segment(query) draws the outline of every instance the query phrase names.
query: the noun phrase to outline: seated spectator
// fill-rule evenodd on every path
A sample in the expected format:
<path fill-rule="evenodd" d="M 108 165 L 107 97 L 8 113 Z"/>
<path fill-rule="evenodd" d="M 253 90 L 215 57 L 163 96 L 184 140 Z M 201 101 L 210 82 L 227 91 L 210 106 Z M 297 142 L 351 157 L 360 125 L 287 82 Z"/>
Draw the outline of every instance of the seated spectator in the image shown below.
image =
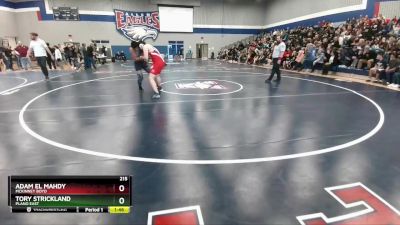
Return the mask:
<path fill-rule="evenodd" d="M 125 55 L 124 51 L 121 51 L 120 54 L 120 59 L 125 62 L 127 61 L 126 55 Z"/>
<path fill-rule="evenodd" d="M 349 53 L 349 57 L 351 57 L 351 62 L 350 67 L 353 68 L 357 68 L 358 62 L 358 58 L 357 56 L 359 55 L 359 51 L 361 48 L 355 45 L 352 48 L 351 52 Z"/>
<path fill-rule="evenodd" d="M 247 53 L 246 49 L 243 49 L 241 53 L 240 54 L 239 59 L 239 63 L 245 63 L 247 58 Z"/>
<path fill-rule="evenodd" d="M 256 55 L 255 51 L 256 47 L 253 43 L 252 46 L 251 44 L 248 50 L 248 55 L 247 59 L 246 64 L 252 64 L 254 63 L 254 59 Z"/>
<path fill-rule="evenodd" d="M 339 66 L 361 69 L 372 69 L 370 76 L 390 82 L 394 82 L 396 73 L 391 70 L 387 74 L 384 66 L 384 71 L 377 71 L 376 65 L 377 59 L 383 57 L 383 62 L 390 63 L 390 52 L 396 55 L 400 52 L 400 42 L 399 37 L 400 27 L 400 23 L 398 19 L 386 19 L 381 16 L 373 18 L 367 16 L 357 19 L 353 18 L 338 26 L 335 26 L 328 21 L 321 22 L 319 26 L 309 27 L 299 27 L 291 29 L 279 30 L 274 30 L 269 33 L 265 32 L 255 37 L 255 41 L 251 42 L 239 42 L 238 46 L 242 46 L 238 55 L 238 60 L 251 64 L 264 64 L 271 60 L 271 49 L 277 35 L 284 37 L 288 49 L 293 49 L 291 57 L 286 57 L 282 62 L 283 68 L 293 68 L 300 71 L 304 68 L 312 69 L 321 64 L 322 58 L 324 58 L 323 66 L 324 74 L 331 70 L 336 71 Z M 224 49 L 218 54 L 221 60 L 227 60 L 226 52 L 235 46 L 230 48 Z M 324 57 L 322 55 L 322 50 L 324 53 Z M 395 65 L 393 60 L 392 66 Z"/>
<path fill-rule="evenodd" d="M 383 74 L 384 80 L 384 84 L 386 84 L 391 85 L 393 82 L 394 74 L 397 72 L 400 65 L 400 61 L 397 56 L 393 52 L 390 56 L 389 62 L 387 67 L 384 72 L 383 70 L 384 76 Z"/>
<path fill-rule="evenodd" d="M 396 72 L 394 75 L 393 80 L 393 84 L 391 85 L 389 85 L 389 87 L 396 88 L 400 88 L 400 72 Z M 400 71 L 400 67 L 398 67 L 398 71 Z"/>
<path fill-rule="evenodd" d="M 303 48 L 298 52 L 293 69 L 296 70 L 301 71 L 303 69 L 303 65 L 305 54 L 305 48 Z"/>
<path fill-rule="evenodd" d="M 324 64 L 323 67 L 322 73 L 323 75 L 327 75 L 329 71 L 333 71 L 336 72 L 340 63 L 339 58 L 339 54 L 338 49 L 334 48 L 331 54 L 330 55 L 329 61 Z"/>
<path fill-rule="evenodd" d="M 292 56 L 292 49 L 290 48 L 286 48 L 286 49 L 282 58 L 281 62 L 282 66 L 286 69 L 290 60 L 290 59 Z"/>
<path fill-rule="evenodd" d="M 309 42 L 306 47 L 304 62 L 303 64 L 305 69 L 312 69 L 313 65 L 313 63 L 316 59 L 316 46 L 311 42 Z"/>
<path fill-rule="evenodd" d="M 310 72 L 314 72 L 316 68 L 321 68 L 321 70 L 325 61 L 325 52 L 323 48 L 321 46 L 320 49 L 318 51 L 316 60 L 314 60 L 312 67 L 312 71 Z"/>
<path fill-rule="evenodd" d="M 120 60 L 120 52 L 119 51 L 114 55 L 116 56 L 114 56 L 116 60 Z"/>
<path fill-rule="evenodd" d="M 381 77 L 381 73 L 384 71 L 386 66 L 384 60 L 383 56 L 380 54 L 378 54 L 375 62 L 375 66 L 369 70 L 369 77 L 367 81 L 368 82 L 372 82 L 376 83 L 380 82 Z"/>
<path fill-rule="evenodd" d="M 292 53 L 288 57 L 284 63 L 283 66 L 286 69 L 293 69 L 293 68 L 295 65 L 295 61 L 297 57 L 298 52 L 293 49 L 292 50 Z"/>

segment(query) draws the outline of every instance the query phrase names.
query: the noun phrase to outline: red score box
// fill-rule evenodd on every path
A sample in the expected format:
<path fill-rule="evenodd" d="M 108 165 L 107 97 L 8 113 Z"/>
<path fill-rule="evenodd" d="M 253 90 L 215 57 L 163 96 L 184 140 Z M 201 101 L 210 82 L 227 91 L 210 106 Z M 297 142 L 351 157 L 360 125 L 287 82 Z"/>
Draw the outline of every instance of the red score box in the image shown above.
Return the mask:
<path fill-rule="evenodd" d="M 55 194 L 63 195 L 74 194 L 78 195 L 91 194 L 130 194 L 129 185 L 121 185 L 103 184 L 99 185 L 93 184 L 67 184 L 65 188 L 63 189 L 33 189 L 37 192 L 31 194 L 39 195 L 44 194 L 42 195 Z M 40 186 L 43 188 L 43 184 Z"/>

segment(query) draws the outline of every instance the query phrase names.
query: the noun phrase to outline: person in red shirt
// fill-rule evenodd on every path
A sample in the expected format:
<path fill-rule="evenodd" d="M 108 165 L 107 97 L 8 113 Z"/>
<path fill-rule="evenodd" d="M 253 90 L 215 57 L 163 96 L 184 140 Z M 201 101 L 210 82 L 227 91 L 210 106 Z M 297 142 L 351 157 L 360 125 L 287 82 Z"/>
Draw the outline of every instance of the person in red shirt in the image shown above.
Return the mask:
<path fill-rule="evenodd" d="M 17 51 L 19 62 L 20 60 L 20 64 L 22 68 L 22 69 L 27 70 L 31 65 L 29 57 L 27 56 L 28 48 L 27 46 L 23 45 L 20 43 L 18 43 L 17 47 L 15 49 L 16 53 Z"/>

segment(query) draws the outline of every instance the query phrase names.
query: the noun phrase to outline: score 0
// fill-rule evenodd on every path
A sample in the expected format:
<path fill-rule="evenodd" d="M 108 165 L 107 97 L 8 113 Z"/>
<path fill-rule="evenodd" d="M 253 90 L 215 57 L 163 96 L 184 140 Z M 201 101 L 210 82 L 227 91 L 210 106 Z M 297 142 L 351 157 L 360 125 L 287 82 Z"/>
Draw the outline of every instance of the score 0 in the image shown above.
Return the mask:
<path fill-rule="evenodd" d="M 129 185 L 130 187 L 130 180 L 129 178 L 131 177 L 125 176 L 121 176 L 119 179 L 120 185 L 119 183 L 117 193 L 124 193 L 126 189 L 127 185 L 130 189 Z"/>
<path fill-rule="evenodd" d="M 118 186 L 117 190 L 114 192 L 117 194 L 126 194 L 128 189 L 130 194 L 131 190 L 130 184 L 131 186 L 130 177 L 128 176 L 122 176 L 120 177 L 119 178 L 120 184 Z M 118 199 L 118 204 L 121 205 L 125 205 L 126 203 L 126 196 L 120 196 Z"/>

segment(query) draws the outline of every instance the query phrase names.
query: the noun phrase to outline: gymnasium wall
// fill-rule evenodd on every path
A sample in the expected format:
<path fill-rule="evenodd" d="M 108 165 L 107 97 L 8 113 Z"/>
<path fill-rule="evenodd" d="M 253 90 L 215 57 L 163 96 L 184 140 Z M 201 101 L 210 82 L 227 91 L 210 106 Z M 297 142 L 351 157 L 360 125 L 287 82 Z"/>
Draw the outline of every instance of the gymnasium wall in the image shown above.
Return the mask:
<path fill-rule="evenodd" d="M 4 11 L 0 11 L 0 37 L 13 37 L 17 36 L 17 30 L 15 24 L 15 14 L 14 12 Z"/>
<path fill-rule="evenodd" d="M 394 18 L 396 15 L 398 19 L 400 16 L 400 0 L 381 0 L 377 2 L 376 7 L 379 8 L 375 11 L 377 11 L 377 14 L 381 14 L 385 17 L 390 18 Z"/>
<path fill-rule="evenodd" d="M 27 12 L 25 13 L 19 13 L 16 21 L 19 24 L 17 28 L 18 39 L 25 43 L 29 42 L 29 32 L 33 31 L 37 31 L 43 39 L 52 44 L 62 43 L 66 41 L 69 34 L 73 35 L 73 41 L 84 43 L 89 43 L 89 41 L 93 39 L 98 40 L 109 40 L 112 45 L 129 45 L 130 41 L 118 33 L 115 29 L 115 24 L 110 22 L 90 22 L 86 21 L 72 22 L 58 21 L 60 22 L 48 21 L 38 21 L 34 12 Z M 226 45 L 245 38 L 249 36 L 249 34 L 238 34 L 234 35 L 224 34 L 212 34 L 190 33 L 160 33 L 155 42 L 149 39 L 145 41 L 154 45 L 167 45 L 169 41 L 184 41 L 185 47 L 185 53 L 190 47 L 195 54 L 196 43 L 201 43 L 201 41 L 209 44 L 210 51 L 217 51 L 222 47 Z"/>
<path fill-rule="evenodd" d="M 34 12 L 20 12 L 16 18 L 18 39 L 25 43 L 29 41 L 28 33 L 32 31 L 38 32 L 45 40 L 53 44 L 66 42 L 69 34 L 73 35 L 73 41 L 88 43 L 91 39 L 100 40 L 109 40 L 112 45 L 128 45 L 130 41 L 116 32 L 113 13 L 113 9 L 119 9 L 135 11 L 147 11 L 158 10 L 158 6 L 152 3 L 161 3 L 166 0 L 90 0 L 86 1 L 74 0 L 52 0 L 42 1 L 47 4 L 47 9 L 52 9 L 53 6 L 77 6 L 82 14 L 81 21 L 76 22 L 72 21 L 53 21 L 50 10 L 47 13 L 43 5 L 40 12 L 42 18 L 38 18 L 38 13 Z M 203 0 L 193 0 L 191 1 L 179 1 L 194 4 L 199 3 L 201 7 L 194 7 L 194 33 L 160 33 L 156 41 L 146 40 L 148 42 L 158 46 L 164 46 L 168 44 L 168 41 L 184 41 L 184 48 L 185 54 L 190 48 L 196 55 L 196 43 L 205 43 L 209 44 L 209 53 L 216 52 L 221 48 L 232 43 L 258 33 L 264 21 L 265 3 L 259 0 L 237 1 Z"/>
<path fill-rule="evenodd" d="M 313 0 L 296 0 L 294 5 L 294 0 L 271 0 L 266 3 L 265 29 L 280 29 L 290 27 L 313 25 L 317 24 L 319 21 L 326 20 L 334 22 L 342 22 L 349 18 L 356 17 L 363 15 L 373 16 L 375 3 L 378 0 L 325 0 L 321 1 Z"/>
<path fill-rule="evenodd" d="M 194 25 L 228 25 L 251 26 L 263 26 L 265 9 L 265 1 L 249 0 L 244 1 L 210 0 L 199 0 L 197 5 L 201 5 L 199 7 L 195 6 L 194 9 Z M 49 8 L 56 6 L 78 6 L 80 11 L 89 11 L 101 13 L 113 12 L 114 9 L 121 9 L 135 11 L 143 11 L 158 10 L 158 5 L 151 2 L 162 2 L 164 1 L 144 0 L 95 0 L 97 1 L 89 0 L 84 1 L 78 0 L 48 0 Z M 194 2 L 183 0 L 185 1 L 179 1 L 180 5 L 192 6 Z"/>
<path fill-rule="evenodd" d="M 340 22 L 352 17 L 363 15 L 373 16 L 377 1 L 386 2 L 390 0 L 325 0 L 321 1 L 311 0 L 296 0 L 295 5 L 293 0 L 164 0 L 88 0 L 84 1 L 78 0 L 41 0 L 29 1 L 21 0 L 21 3 L 10 4 L 15 9 L 13 22 L 5 22 L 11 19 L 1 20 L 6 23 L 7 32 L 24 42 L 28 42 L 28 32 L 37 31 L 42 37 L 53 44 L 67 41 L 67 35 L 73 35 L 73 40 L 79 42 L 88 42 L 93 39 L 100 40 L 109 40 L 112 45 L 126 45 L 130 42 L 116 31 L 114 21 L 113 9 L 120 9 L 136 11 L 148 11 L 157 10 L 157 5 L 162 3 L 194 5 L 194 33 L 160 33 L 158 38 L 155 42 L 147 41 L 158 46 L 165 46 L 170 41 L 184 41 L 185 52 L 191 48 L 196 55 L 195 47 L 197 43 L 208 43 L 210 52 L 217 51 L 224 46 L 258 33 L 263 29 L 279 29 L 304 25 L 313 25 L 324 19 L 334 22 Z M 52 6 L 78 6 L 81 14 L 81 21 L 60 22 L 52 20 Z M 0 7 L 3 5 L 10 6 L 5 0 L 0 0 Z M 10 18 L 13 14 L 9 14 L 3 18 Z M 0 8 L 0 13 L 6 14 L 8 12 L 2 12 Z"/>

